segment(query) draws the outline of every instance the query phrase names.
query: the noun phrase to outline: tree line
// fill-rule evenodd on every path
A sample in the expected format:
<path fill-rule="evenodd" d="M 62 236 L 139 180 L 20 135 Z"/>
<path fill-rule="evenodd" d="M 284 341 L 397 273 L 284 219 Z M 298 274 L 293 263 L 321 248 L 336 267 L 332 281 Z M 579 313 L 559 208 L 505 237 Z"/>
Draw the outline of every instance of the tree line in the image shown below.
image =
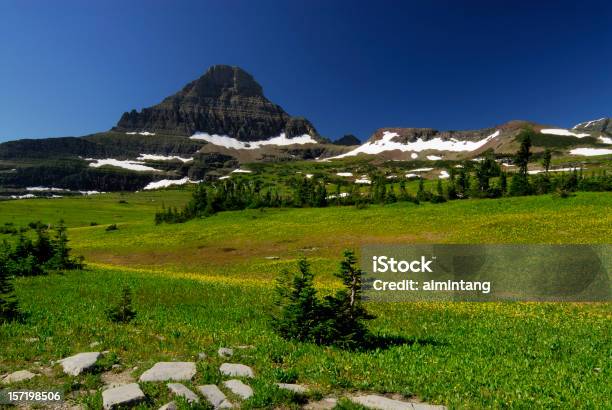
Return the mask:
<path fill-rule="evenodd" d="M 155 223 L 180 223 L 194 218 L 209 216 L 222 211 L 256 208 L 303 207 L 323 207 L 337 205 L 365 206 L 369 204 L 385 204 L 397 202 L 411 202 L 417 204 L 424 202 L 437 203 L 466 198 L 497 198 L 507 196 L 521 196 L 554 193 L 564 197 L 575 191 L 612 191 L 612 176 L 604 171 L 587 175 L 580 169 L 556 174 L 550 173 L 551 153 L 548 149 L 541 156 L 543 172 L 533 175 L 528 173 L 528 166 L 533 156 L 531 149 L 532 130 L 525 129 L 518 136 L 519 148 L 512 161 L 517 171 L 509 173 L 502 169 L 491 152 L 484 154 L 480 161 L 464 161 L 460 168 L 449 168 L 447 179 L 438 179 L 433 189 L 426 188 L 424 179 L 420 178 L 416 194 L 409 193 L 406 187 L 407 179 L 390 182 L 384 175 L 372 175 L 370 184 L 364 188 L 358 184 L 336 185 L 335 190 L 328 191 L 325 181 L 313 178 L 297 177 L 290 179 L 287 185 L 262 187 L 261 181 L 240 179 L 217 181 L 211 184 L 199 184 L 188 203 L 183 209 L 163 207 L 155 216 Z"/>
<path fill-rule="evenodd" d="M 52 271 L 56 271 L 76 269 L 82 269 L 84 265 L 82 256 L 75 258 L 70 255 L 71 249 L 68 245 L 69 241 L 66 228 L 62 220 L 60 223 L 53 227 L 37 222 L 30 223 L 27 229 L 19 229 L 17 241 L 14 245 L 5 240 L 0 245 L 0 323 L 20 318 L 21 314 L 14 288 L 13 279 L 18 276 L 28 276 L 45 274 Z M 34 240 L 30 239 L 26 234 L 30 230 L 34 230 Z"/>

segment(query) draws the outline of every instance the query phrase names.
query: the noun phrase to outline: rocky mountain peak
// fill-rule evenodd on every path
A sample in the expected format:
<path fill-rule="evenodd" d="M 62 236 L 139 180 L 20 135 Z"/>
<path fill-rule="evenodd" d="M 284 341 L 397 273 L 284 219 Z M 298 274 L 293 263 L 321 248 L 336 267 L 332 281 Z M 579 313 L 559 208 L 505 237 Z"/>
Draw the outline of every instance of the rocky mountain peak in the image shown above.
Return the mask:
<path fill-rule="evenodd" d="M 314 138 L 319 138 L 317 131 L 308 120 L 300 117 L 292 117 L 279 106 L 271 102 L 264 96 L 262 88 L 249 73 L 238 67 L 223 65 L 216 65 L 211 67 L 198 79 L 189 83 L 175 94 L 166 98 L 159 104 L 146 108 L 139 112 L 135 110 L 123 114 L 113 131 L 125 132 L 144 131 L 169 135 L 190 136 L 198 132 L 228 136 L 245 142 L 263 140 L 278 136 L 283 133 L 289 138 L 306 134 Z"/>
<path fill-rule="evenodd" d="M 237 95 L 245 97 L 263 97 L 263 89 L 250 74 L 238 67 L 225 65 L 216 65 L 209 68 L 206 73 L 196 80 L 185 86 L 181 93 L 184 97 L 193 99 L 220 98 L 227 96 Z"/>

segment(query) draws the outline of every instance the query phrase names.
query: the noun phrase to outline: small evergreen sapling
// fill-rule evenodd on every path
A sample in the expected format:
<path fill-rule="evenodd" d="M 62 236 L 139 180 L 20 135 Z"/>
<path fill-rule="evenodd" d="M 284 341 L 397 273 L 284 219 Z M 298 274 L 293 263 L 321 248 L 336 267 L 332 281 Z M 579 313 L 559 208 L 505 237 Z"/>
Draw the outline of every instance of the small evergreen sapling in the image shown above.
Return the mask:
<path fill-rule="evenodd" d="M 136 311 L 132 308 L 132 291 L 130 287 L 126 286 L 122 290 L 122 294 L 121 298 L 119 302 L 116 306 L 107 309 L 106 314 L 109 319 L 113 322 L 118 323 L 128 323 L 134 319 L 136 315 Z"/>

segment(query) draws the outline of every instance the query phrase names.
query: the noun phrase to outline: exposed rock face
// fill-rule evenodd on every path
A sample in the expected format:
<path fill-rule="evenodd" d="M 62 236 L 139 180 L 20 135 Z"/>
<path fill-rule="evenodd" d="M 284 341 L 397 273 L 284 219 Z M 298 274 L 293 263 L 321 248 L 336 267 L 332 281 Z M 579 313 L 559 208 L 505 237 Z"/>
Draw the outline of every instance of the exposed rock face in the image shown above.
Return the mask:
<path fill-rule="evenodd" d="M 483 139 L 495 132 L 496 129 L 492 128 L 480 130 L 458 131 L 440 131 L 430 128 L 383 128 L 376 131 L 369 141 L 375 141 L 381 139 L 386 131 L 398 134 L 398 136 L 394 137 L 392 141 L 403 143 L 407 143 L 414 142 L 420 139 L 426 141 L 436 138 L 439 138 L 443 140 L 449 140 L 454 139 L 460 141 L 478 141 Z"/>
<path fill-rule="evenodd" d="M 604 132 L 608 134 L 612 134 L 612 118 L 602 118 L 597 120 L 587 121 L 576 125 L 573 129 L 579 131 Z"/>
<path fill-rule="evenodd" d="M 347 134 L 332 143 L 335 145 L 350 146 L 359 145 L 362 143 L 361 142 L 355 135 L 351 134 Z"/>
<path fill-rule="evenodd" d="M 127 132 L 144 131 L 165 134 L 189 136 L 199 131 L 211 134 L 226 135 L 244 141 L 264 140 L 284 133 L 289 137 L 307 134 L 318 138 L 318 134 L 310 122 L 303 118 L 289 116 L 281 107 L 269 101 L 263 94 L 262 87 L 254 80 L 252 76 L 240 68 L 223 65 L 217 65 L 211 67 L 202 77 L 188 84 L 179 92 L 165 99 L 159 104 L 138 112 L 134 110 L 124 113 L 114 130 Z"/>

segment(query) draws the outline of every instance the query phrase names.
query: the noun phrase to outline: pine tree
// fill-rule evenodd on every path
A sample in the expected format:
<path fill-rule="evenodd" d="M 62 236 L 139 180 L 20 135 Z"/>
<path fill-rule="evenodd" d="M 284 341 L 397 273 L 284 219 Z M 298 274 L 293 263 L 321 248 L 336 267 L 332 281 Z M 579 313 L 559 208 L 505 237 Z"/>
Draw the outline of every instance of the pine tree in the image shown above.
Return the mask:
<path fill-rule="evenodd" d="M 357 347 L 365 343 L 368 333 L 365 321 L 375 318 L 364 309 L 361 302 L 363 272 L 357 265 L 357 258 L 352 250 L 344 250 L 344 260 L 342 260 L 339 271 L 334 275 L 342 280 L 345 289 L 339 291 L 333 296 L 325 297 L 325 305 L 327 319 L 325 324 L 321 327 L 325 332 L 324 337 L 329 343 L 351 348 Z"/>
<path fill-rule="evenodd" d="M 134 319 L 136 315 L 136 311 L 132 308 L 132 289 L 128 286 L 123 286 L 121 298 L 119 302 L 115 307 L 109 308 L 106 312 L 108 318 L 112 321 L 118 323 L 128 323 Z"/>
<path fill-rule="evenodd" d="M 299 259 L 298 264 L 298 272 L 294 276 L 287 271 L 283 271 L 277 282 L 275 303 L 279 309 L 278 314 L 273 317 L 273 326 L 280 335 L 288 339 L 303 341 L 320 342 L 317 336 L 318 320 L 321 316 L 320 305 L 314 285 L 314 277 L 310 270 L 310 266 L 305 259 Z"/>
<path fill-rule="evenodd" d="M 8 266 L 8 261 L 7 248 L 5 245 L 3 249 L 0 250 L 0 324 L 18 319 L 20 316 L 17 297 L 15 293 L 14 286 L 11 279 L 13 279 Z"/>
<path fill-rule="evenodd" d="M 543 154 L 542 164 L 545 169 L 545 172 L 548 173 L 550 167 L 552 155 L 550 149 L 546 148 Z"/>

